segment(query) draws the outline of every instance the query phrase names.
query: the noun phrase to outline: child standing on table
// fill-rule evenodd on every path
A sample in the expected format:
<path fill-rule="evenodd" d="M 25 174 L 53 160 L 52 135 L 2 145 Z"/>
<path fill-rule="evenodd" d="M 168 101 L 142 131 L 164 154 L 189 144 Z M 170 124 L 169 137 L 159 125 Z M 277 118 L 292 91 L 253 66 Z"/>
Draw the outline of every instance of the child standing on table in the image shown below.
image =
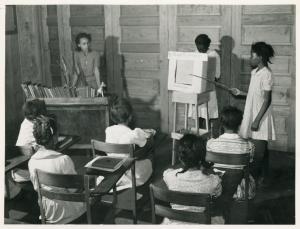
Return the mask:
<path fill-rule="evenodd" d="M 106 134 L 106 143 L 123 144 L 134 144 L 140 147 L 144 147 L 147 143 L 147 139 L 152 135 L 139 128 L 132 130 L 129 126 L 132 120 L 133 113 L 132 108 L 128 101 L 124 99 L 117 98 L 112 104 L 110 111 L 111 119 L 116 124 L 106 128 L 105 132 Z M 136 170 L 136 185 L 139 186 L 145 184 L 151 176 L 153 171 L 152 167 L 152 163 L 150 159 L 146 158 L 146 159 L 137 160 L 135 164 Z M 126 189 L 131 187 L 131 173 L 129 169 L 125 174 L 119 181 L 117 184 L 117 190 Z M 113 154 L 108 154 L 108 156 L 114 156 Z M 124 157 L 128 157 L 130 155 L 123 155 Z M 120 154 L 116 154 L 115 156 L 120 156 Z"/>
<path fill-rule="evenodd" d="M 74 54 L 74 79 L 72 85 L 73 87 L 88 86 L 92 87 L 96 89 L 100 88 L 101 86 L 99 66 L 100 66 L 100 56 L 98 52 L 92 51 L 90 47 L 91 41 L 91 35 L 86 33 L 79 33 L 76 37 L 75 41 L 76 43 L 76 51 Z"/>
<path fill-rule="evenodd" d="M 208 78 L 216 80 L 216 81 L 220 79 L 220 59 L 219 55 L 215 50 L 209 49 L 210 43 L 211 43 L 211 39 L 205 34 L 201 34 L 197 36 L 195 40 L 195 44 L 197 48 L 197 52 L 203 53 L 207 53 L 208 55 Z M 210 93 L 210 99 L 208 103 L 208 111 L 209 119 L 217 119 L 219 115 L 218 114 L 218 106 L 216 93 L 215 88 L 216 87 L 212 84 L 208 85 L 214 90 Z M 203 105 L 198 106 L 198 113 L 199 117 L 196 117 L 196 115 L 195 108 L 190 106 L 189 111 L 189 117 L 195 118 L 193 119 L 199 118 L 199 123 L 201 128 L 205 127 L 204 126 L 204 119 L 207 119 L 207 109 L 206 104 L 201 104 Z"/>
<path fill-rule="evenodd" d="M 253 174 L 258 180 L 258 184 L 262 184 L 264 182 L 268 172 L 268 140 L 275 140 L 275 134 L 271 103 L 272 99 L 272 92 L 273 80 L 272 73 L 268 65 L 270 63 L 270 58 L 274 57 L 274 51 L 271 45 L 264 42 L 257 42 L 251 45 L 251 57 L 250 62 L 253 69 L 251 73 L 251 79 L 248 92 L 243 92 L 236 88 L 231 89 L 232 94 L 236 96 L 247 96 L 243 120 L 241 125 L 239 134 L 244 138 L 251 138 L 255 146 Z"/>

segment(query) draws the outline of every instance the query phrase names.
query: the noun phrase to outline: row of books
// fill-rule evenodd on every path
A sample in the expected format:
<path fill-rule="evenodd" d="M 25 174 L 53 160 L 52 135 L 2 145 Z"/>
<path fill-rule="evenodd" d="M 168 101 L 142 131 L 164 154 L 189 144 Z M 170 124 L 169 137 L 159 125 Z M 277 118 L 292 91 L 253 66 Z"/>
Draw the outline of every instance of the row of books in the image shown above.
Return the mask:
<path fill-rule="evenodd" d="M 97 97 L 97 93 L 96 89 L 93 88 L 88 86 L 75 88 L 76 87 L 46 87 L 39 84 L 31 83 L 22 83 L 21 86 L 26 97 L 27 98 L 49 98 L 70 97 L 79 97 L 86 98 Z"/>

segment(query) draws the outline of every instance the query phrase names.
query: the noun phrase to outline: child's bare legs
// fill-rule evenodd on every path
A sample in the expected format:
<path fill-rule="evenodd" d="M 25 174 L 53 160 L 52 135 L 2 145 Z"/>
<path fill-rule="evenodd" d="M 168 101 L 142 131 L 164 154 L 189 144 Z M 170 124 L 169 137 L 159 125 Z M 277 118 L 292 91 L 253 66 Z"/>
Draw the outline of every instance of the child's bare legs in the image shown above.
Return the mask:
<path fill-rule="evenodd" d="M 251 165 L 251 172 L 253 176 L 256 180 L 258 182 L 260 182 L 267 178 L 269 169 L 269 159 L 268 142 L 264 140 L 255 140 L 253 139 L 251 140 L 255 146 L 255 150 L 253 162 Z"/>

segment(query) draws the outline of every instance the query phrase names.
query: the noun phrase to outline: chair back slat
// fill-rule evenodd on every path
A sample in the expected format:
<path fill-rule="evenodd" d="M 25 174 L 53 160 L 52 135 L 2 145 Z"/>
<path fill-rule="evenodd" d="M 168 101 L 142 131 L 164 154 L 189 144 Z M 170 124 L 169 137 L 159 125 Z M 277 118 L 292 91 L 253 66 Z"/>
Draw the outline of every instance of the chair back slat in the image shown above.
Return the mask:
<path fill-rule="evenodd" d="M 66 193 L 66 192 L 63 193 L 47 190 L 45 188 L 41 188 L 41 195 L 49 199 L 56 200 L 68 201 L 75 202 L 85 202 L 85 196 L 84 191 L 81 193 L 74 193 L 70 192 Z"/>
<path fill-rule="evenodd" d="M 211 196 L 209 194 L 195 193 L 189 193 L 176 191 L 172 191 L 165 189 L 160 188 L 151 184 L 153 191 L 154 198 L 165 202 L 183 205 L 191 206 L 204 207 L 208 206 L 211 200 Z"/>
<path fill-rule="evenodd" d="M 76 174 L 62 174 L 48 173 L 38 169 L 37 168 L 36 173 L 37 174 L 40 184 L 42 184 L 47 186 L 51 186 L 65 188 L 69 188 L 84 189 L 84 176 Z"/>
<path fill-rule="evenodd" d="M 155 207 L 155 211 L 156 215 L 163 216 L 161 217 L 166 217 L 170 219 L 186 222 L 193 223 L 203 223 L 208 224 L 210 223 L 208 219 L 207 214 L 204 212 L 194 212 L 179 210 L 174 209 L 160 205 L 156 205 Z"/>
<path fill-rule="evenodd" d="M 134 147 L 132 144 L 116 144 L 108 143 L 92 139 L 91 142 L 93 153 L 94 155 L 92 156 L 95 156 L 95 150 L 96 150 L 107 153 L 124 154 L 126 154 L 133 155 Z"/>
<path fill-rule="evenodd" d="M 207 161 L 220 164 L 237 165 L 248 165 L 249 161 L 249 154 L 236 154 L 218 153 L 210 151 L 207 151 L 206 154 L 206 161 Z"/>
<path fill-rule="evenodd" d="M 165 217 L 175 220 L 186 222 L 207 224 L 211 224 L 210 208 L 211 202 L 211 197 L 209 194 L 193 193 L 186 193 L 164 189 L 160 188 L 153 184 L 150 184 L 150 192 L 152 212 L 152 222 L 155 223 L 155 215 L 159 215 Z M 205 210 L 202 212 L 194 212 L 182 210 L 173 209 L 170 207 L 162 206 L 155 201 L 157 200 L 171 204 L 176 204 L 180 205 L 189 206 L 203 207 Z"/>

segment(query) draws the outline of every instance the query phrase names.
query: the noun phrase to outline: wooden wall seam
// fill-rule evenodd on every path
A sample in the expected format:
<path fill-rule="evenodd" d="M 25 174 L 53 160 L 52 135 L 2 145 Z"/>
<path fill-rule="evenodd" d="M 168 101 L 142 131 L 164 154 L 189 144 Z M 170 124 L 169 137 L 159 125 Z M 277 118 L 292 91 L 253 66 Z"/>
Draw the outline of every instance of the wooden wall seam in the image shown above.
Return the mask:
<path fill-rule="evenodd" d="M 60 54 L 60 58 L 64 57 L 65 60 L 68 68 L 72 71 L 73 67 L 72 39 L 70 23 L 70 6 L 68 5 L 58 5 L 57 8 L 57 14 L 58 28 L 59 46 Z M 62 78 L 61 81 L 64 85 L 65 81 L 61 75 Z M 57 61 L 60 63 L 60 60 Z"/>

